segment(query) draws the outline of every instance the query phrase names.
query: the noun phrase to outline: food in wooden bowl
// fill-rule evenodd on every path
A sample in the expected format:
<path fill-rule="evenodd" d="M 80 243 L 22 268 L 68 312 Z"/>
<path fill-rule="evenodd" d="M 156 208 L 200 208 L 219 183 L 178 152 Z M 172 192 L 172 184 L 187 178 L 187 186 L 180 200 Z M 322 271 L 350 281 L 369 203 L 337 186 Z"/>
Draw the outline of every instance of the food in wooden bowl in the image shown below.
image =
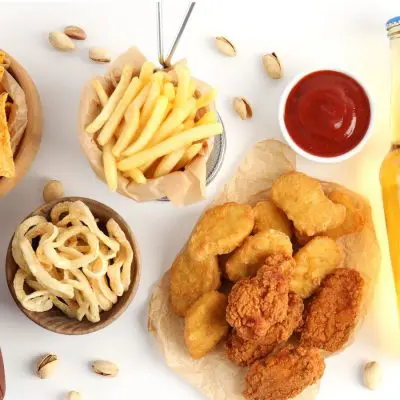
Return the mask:
<path fill-rule="evenodd" d="M 86 198 L 68 197 L 45 204 L 36 210 L 19 225 L 9 245 L 6 260 L 6 276 L 9 289 L 18 306 L 32 321 L 45 328 L 54 332 L 72 335 L 84 334 L 96 331 L 108 325 L 122 314 L 134 297 L 139 280 L 139 255 L 137 243 L 128 225 L 115 211 L 100 203 Z"/>
<path fill-rule="evenodd" d="M 25 69 L 12 57 L 0 50 L 0 172 L 0 197 L 6 195 L 21 180 L 28 170 L 39 149 L 42 133 L 42 117 L 40 99 L 36 87 Z"/>

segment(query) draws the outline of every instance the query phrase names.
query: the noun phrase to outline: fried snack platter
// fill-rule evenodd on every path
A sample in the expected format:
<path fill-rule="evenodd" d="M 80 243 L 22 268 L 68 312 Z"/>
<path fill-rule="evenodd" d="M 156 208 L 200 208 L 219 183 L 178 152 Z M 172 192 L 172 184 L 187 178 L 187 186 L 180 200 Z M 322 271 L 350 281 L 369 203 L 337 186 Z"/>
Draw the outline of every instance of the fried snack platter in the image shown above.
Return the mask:
<path fill-rule="evenodd" d="M 154 290 L 149 313 L 149 329 L 156 339 L 168 365 L 210 399 L 242 399 L 245 387 L 248 398 L 257 398 L 257 387 L 264 387 L 271 398 L 314 399 L 318 392 L 318 381 L 323 372 L 323 364 L 320 351 L 308 350 L 308 346 L 325 348 L 324 355 L 334 354 L 351 344 L 368 309 L 379 269 L 380 253 L 372 221 L 370 207 L 366 199 L 335 183 L 322 182 L 322 186 L 327 197 L 334 196 L 338 204 L 356 205 L 360 213 L 350 213 L 355 218 L 342 220 L 341 207 L 337 207 L 336 218 L 342 221 L 340 227 L 330 228 L 331 240 L 305 238 L 305 230 L 309 233 L 316 229 L 329 229 L 329 226 L 321 228 L 321 220 L 303 221 L 298 224 L 297 236 L 302 236 L 306 243 L 294 256 L 297 264 L 304 265 L 310 250 L 331 255 L 325 259 L 335 259 L 338 247 L 341 256 L 334 268 L 330 265 L 323 264 L 320 274 L 325 275 L 327 270 L 331 272 L 326 278 L 309 279 L 303 272 L 301 281 L 306 284 L 296 287 L 301 278 L 291 280 L 291 292 L 296 291 L 275 312 L 284 314 L 283 307 L 290 305 L 286 320 L 272 334 L 285 336 L 285 332 L 290 332 L 298 325 L 303 306 L 302 298 L 315 290 L 312 305 L 305 315 L 304 332 L 301 347 L 288 345 L 272 357 L 252 365 L 245 386 L 245 381 L 248 368 L 240 367 L 229 361 L 227 356 L 235 358 L 235 351 L 239 351 L 239 358 L 235 361 L 244 365 L 254 362 L 251 357 L 257 358 L 257 351 L 268 353 L 268 342 L 264 348 L 254 350 L 248 340 L 243 348 L 242 336 L 258 334 L 262 335 L 266 329 L 271 334 L 269 327 L 261 324 L 256 331 L 243 324 L 236 326 L 236 332 L 242 327 L 241 336 L 234 333 L 230 335 L 226 347 L 222 339 L 210 353 L 200 346 L 191 347 L 186 330 L 193 326 L 197 313 L 197 327 L 204 326 L 204 318 L 200 318 L 196 308 L 213 309 L 217 303 L 224 304 L 222 298 L 233 310 L 228 311 L 234 325 L 241 310 L 237 303 L 248 299 L 248 289 L 236 287 L 245 286 L 258 287 L 254 281 L 251 285 L 246 279 L 232 287 L 232 282 L 227 288 L 223 285 L 218 291 L 236 295 L 235 301 L 229 302 L 224 295 L 220 298 L 213 294 L 219 285 L 216 277 L 208 279 L 208 287 L 200 289 L 207 292 L 186 315 L 187 322 L 175 313 L 183 313 L 188 305 L 174 302 L 175 312 L 171 305 L 171 271 L 166 273 Z M 246 203 L 253 206 L 262 201 L 270 200 L 272 183 L 283 174 L 295 170 L 295 155 L 287 146 L 277 141 L 269 140 L 257 143 L 241 163 L 236 173 L 209 207 L 231 202 Z M 333 310 L 350 309 L 346 317 L 350 323 L 324 343 L 319 343 L 320 337 L 321 304 L 325 304 Z M 295 364 L 302 369 L 301 360 L 308 357 L 313 368 L 305 381 L 293 380 L 287 385 L 273 384 L 272 371 L 283 373 L 282 366 Z M 230 329 L 216 310 L 208 325 L 216 337 L 212 337 L 207 341 L 211 348 Z M 261 281 L 267 272 L 262 269 L 282 265 L 289 244 L 280 242 L 282 260 L 272 257 L 266 262 L 271 266 L 262 268 L 253 280 Z M 267 282 L 274 281 L 277 288 L 281 288 L 283 271 L 291 271 L 291 262 L 285 262 L 280 273 L 275 273 L 273 278 L 268 277 Z M 243 271 L 242 267 L 248 261 L 247 254 L 239 254 L 235 259 L 233 271 Z M 283 230 L 288 227 L 277 213 L 273 222 Z M 189 241 L 177 259 L 194 245 Z M 219 250 L 228 251 L 225 243 L 220 243 Z M 212 263 L 208 263 L 209 272 L 213 270 Z M 282 386 L 289 387 L 288 392 L 282 391 Z M 344 292 L 350 291 L 351 295 L 347 298 Z M 329 202 L 321 207 L 332 207 Z M 337 305 L 334 299 L 343 299 Z M 206 253 L 213 250 L 201 248 Z M 195 298 L 199 293 L 191 293 Z M 336 226 L 331 221 L 328 225 Z M 288 338 L 282 337 L 283 342 Z"/>
<path fill-rule="evenodd" d="M 216 91 L 190 76 L 190 72 L 185 62 L 180 62 L 173 66 L 171 70 L 158 70 L 135 48 L 131 48 L 114 62 L 106 77 L 96 77 L 85 87 L 81 98 L 80 115 L 80 139 L 81 145 L 95 173 L 106 182 L 112 191 L 117 190 L 126 196 L 139 201 L 154 200 L 167 197 L 176 204 L 182 205 L 192 203 L 204 198 L 206 179 L 206 163 L 212 149 L 213 137 L 222 133 L 223 129 L 213 108 Z"/>

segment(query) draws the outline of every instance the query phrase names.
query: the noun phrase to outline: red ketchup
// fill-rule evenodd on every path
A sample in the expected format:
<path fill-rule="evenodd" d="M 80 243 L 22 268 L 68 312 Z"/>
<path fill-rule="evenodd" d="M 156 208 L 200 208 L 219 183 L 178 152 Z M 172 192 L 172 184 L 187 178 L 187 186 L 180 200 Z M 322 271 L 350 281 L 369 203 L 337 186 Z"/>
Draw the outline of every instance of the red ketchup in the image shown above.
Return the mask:
<path fill-rule="evenodd" d="M 308 74 L 298 82 L 290 92 L 286 102 L 284 117 L 286 128 L 293 141 L 301 148 L 312 155 L 323 157 L 334 157 L 346 153 L 358 145 L 366 133 L 370 124 L 371 112 L 369 100 L 365 91 L 354 79 L 340 72 L 328 70 L 322 70 Z"/>

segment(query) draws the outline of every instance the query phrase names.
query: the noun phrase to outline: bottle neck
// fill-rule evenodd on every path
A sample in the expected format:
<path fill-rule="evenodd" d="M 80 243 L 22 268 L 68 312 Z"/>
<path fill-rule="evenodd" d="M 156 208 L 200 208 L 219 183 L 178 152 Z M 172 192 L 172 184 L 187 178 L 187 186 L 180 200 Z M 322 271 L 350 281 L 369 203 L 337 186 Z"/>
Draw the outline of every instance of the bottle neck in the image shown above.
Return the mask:
<path fill-rule="evenodd" d="M 391 37 L 390 43 L 391 53 L 391 97 L 390 120 L 390 125 L 392 145 L 394 147 L 400 147 L 400 35 L 398 36 Z"/>

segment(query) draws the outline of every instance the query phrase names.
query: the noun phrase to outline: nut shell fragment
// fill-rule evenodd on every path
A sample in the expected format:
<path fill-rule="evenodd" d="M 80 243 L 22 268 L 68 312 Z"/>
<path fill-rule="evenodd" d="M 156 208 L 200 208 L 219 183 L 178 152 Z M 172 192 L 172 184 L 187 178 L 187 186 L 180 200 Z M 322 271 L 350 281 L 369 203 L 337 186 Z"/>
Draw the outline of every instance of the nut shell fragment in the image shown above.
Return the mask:
<path fill-rule="evenodd" d="M 85 40 L 87 36 L 85 31 L 80 27 L 73 25 L 69 25 L 71 26 L 66 26 L 64 29 L 64 33 L 69 37 L 76 40 Z"/>
<path fill-rule="evenodd" d="M 43 199 L 45 203 L 61 198 L 64 194 L 64 190 L 63 186 L 61 182 L 57 180 L 51 180 L 46 183 L 46 184 L 43 190 Z"/>
<path fill-rule="evenodd" d="M 105 49 L 100 47 L 94 47 L 89 50 L 89 58 L 95 62 L 98 63 L 107 63 L 111 61 L 111 56 L 108 50 Z"/>
<path fill-rule="evenodd" d="M 236 56 L 236 49 L 232 42 L 227 39 L 227 38 L 220 36 L 215 38 L 215 42 L 217 49 L 223 54 L 227 56 L 232 57 Z"/>
<path fill-rule="evenodd" d="M 374 390 L 380 386 L 382 378 L 382 374 L 380 366 L 378 362 L 374 361 L 365 364 L 364 369 L 364 384 L 368 389 L 373 390 Z"/>
<path fill-rule="evenodd" d="M 73 42 L 70 37 L 68 37 L 65 33 L 61 32 L 50 32 L 49 35 L 48 39 L 51 45 L 58 50 L 66 52 L 71 51 L 75 49 L 75 45 Z"/>
<path fill-rule="evenodd" d="M 39 359 L 36 365 L 36 373 L 40 379 L 48 379 L 52 377 L 58 365 L 59 361 L 58 357 L 54 354 L 47 354 L 45 355 Z"/>
<path fill-rule="evenodd" d="M 92 363 L 92 365 L 93 371 L 97 374 L 102 376 L 109 377 L 116 377 L 119 372 L 119 367 L 114 363 L 109 361 L 101 360 L 97 360 Z"/>
<path fill-rule="evenodd" d="M 252 108 L 249 102 L 243 97 L 236 97 L 233 102 L 233 105 L 234 109 L 241 119 L 244 120 L 252 118 L 253 114 Z"/>
<path fill-rule="evenodd" d="M 276 53 L 272 53 L 268 54 L 263 55 L 263 62 L 265 69 L 267 73 L 271 79 L 279 79 L 283 77 L 284 72 L 283 67 Z"/>
<path fill-rule="evenodd" d="M 67 395 L 66 400 L 82 400 L 82 397 L 80 393 L 75 391 L 70 391 Z"/>

